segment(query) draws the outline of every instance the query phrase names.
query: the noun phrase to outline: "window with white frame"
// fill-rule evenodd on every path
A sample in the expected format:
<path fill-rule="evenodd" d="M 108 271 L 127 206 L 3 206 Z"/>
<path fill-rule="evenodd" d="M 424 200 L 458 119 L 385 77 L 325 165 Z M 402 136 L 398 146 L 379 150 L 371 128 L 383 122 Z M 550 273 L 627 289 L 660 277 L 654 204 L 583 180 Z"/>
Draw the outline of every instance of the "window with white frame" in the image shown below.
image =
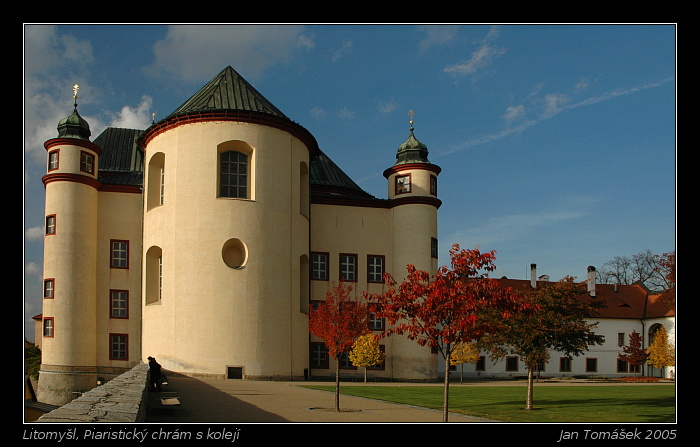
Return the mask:
<path fill-rule="evenodd" d="M 312 260 L 311 279 L 316 280 L 328 280 L 328 269 L 329 253 L 315 252 L 312 255 Z"/>
<path fill-rule="evenodd" d="M 110 318 L 121 318 L 123 319 L 128 318 L 128 290 L 110 290 Z"/>
<path fill-rule="evenodd" d="M 340 254 L 340 280 L 345 281 L 353 282 L 357 281 L 357 254 Z"/>
<path fill-rule="evenodd" d="M 111 268 L 121 268 L 125 269 L 129 267 L 128 260 L 129 251 L 128 248 L 128 241 L 122 240 L 111 240 Z"/>

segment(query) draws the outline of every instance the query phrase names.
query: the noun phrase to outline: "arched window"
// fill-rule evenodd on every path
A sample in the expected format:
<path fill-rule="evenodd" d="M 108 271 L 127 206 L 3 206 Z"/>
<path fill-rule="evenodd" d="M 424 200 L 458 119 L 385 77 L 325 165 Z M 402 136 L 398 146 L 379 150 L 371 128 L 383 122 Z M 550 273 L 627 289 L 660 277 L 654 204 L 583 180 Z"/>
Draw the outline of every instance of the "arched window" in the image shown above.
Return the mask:
<path fill-rule="evenodd" d="M 249 158 L 247 154 L 237 151 L 227 151 L 219 154 L 219 197 L 240 198 L 249 198 Z"/>
<path fill-rule="evenodd" d="M 159 152 L 153 155 L 149 161 L 147 179 L 147 189 L 146 193 L 147 207 L 148 211 L 153 208 L 164 204 L 165 190 L 164 186 L 165 174 L 165 153 Z"/>

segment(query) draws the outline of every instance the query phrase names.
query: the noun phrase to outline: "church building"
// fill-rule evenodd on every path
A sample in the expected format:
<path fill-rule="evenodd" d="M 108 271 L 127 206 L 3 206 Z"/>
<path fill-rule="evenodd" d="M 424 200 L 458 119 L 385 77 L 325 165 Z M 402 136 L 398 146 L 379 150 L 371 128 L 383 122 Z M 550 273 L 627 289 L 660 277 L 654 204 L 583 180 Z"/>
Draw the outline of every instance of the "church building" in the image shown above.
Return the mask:
<path fill-rule="evenodd" d="M 189 375 L 260 380 L 299 380 L 321 376 L 327 378 L 336 369 L 322 342 L 308 332 L 309 303 L 324 299 L 327 290 L 340 280 L 353 284 L 358 294 L 382 292 L 384 271 L 400 278 L 408 263 L 432 273 L 437 269 L 438 208 L 437 183 L 441 168 L 429 162 L 427 146 L 415 137 L 412 122 L 406 141 L 386 153 L 396 161 L 382 172 L 387 180 L 387 198 L 376 198 L 360 188 L 319 147 L 313 135 L 274 106 L 232 68 L 227 67 L 168 116 L 144 130 L 108 128 L 92 141 L 89 125 L 78 113 L 76 100 L 73 112 L 58 124 L 58 136 L 46 142 L 47 174 L 42 178 L 46 189 L 42 357 L 37 400 L 61 406 L 102 380 L 109 380 L 153 355 L 166 370 Z M 371 374 L 391 380 L 434 380 L 437 376 L 437 355 L 400 336 L 381 340 L 387 359 Z M 374 329 L 382 330 L 382 321 L 373 321 Z"/>
<path fill-rule="evenodd" d="M 92 141 L 89 124 L 77 113 L 77 85 L 73 112 L 58 123 L 58 136 L 44 143 L 47 154 L 44 255 L 43 310 L 38 319 L 42 356 L 36 400 L 59 406 L 154 356 L 165 370 L 190 376 L 256 380 L 331 379 L 337 362 L 329 356 L 323 342 L 309 332 L 308 309 L 339 281 L 352 284 L 358 297 L 364 292 L 376 294 L 384 292 L 383 273 L 391 273 L 400 283 L 409 264 L 433 274 L 438 269 L 438 178 L 442 169 L 429 161 L 427 146 L 415 137 L 412 121 L 405 141 L 387 150 L 387 198 L 377 198 L 364 191 L 323 152 L 313 135 L 274 106 L 232 68 L 228 66 L 169 115 L 145 129 L 108 128 Z M 617 358 L 633 330 L 645 336 L 645 347 L 663 325 L 672 340 L 675 336 L 675 310 L 662 306 L 659 297 L 639 285 L 621 286 L 595 283 L 595 276 L 588 278 L 589 295 L 606 301 L 608 308 L 595 318 L 606 345 L 592 347 L 585 357 L 571 360 L 554 353 L 541 372 L 559 376 L 621 376 L 637 372 Z M 444 370 L 438 354 L 401 335 L 379 340 L 386 359 L 367 373 L 375 380 L 436 381 Z M 520 359 L 512 355 L 494 364 L 483 356 L 476 365 L 466 365 L 466 376 L 514 378 L 526 374 Z M 530 281 L 500 280 L 506 285 L 526 291 L 539 287 L 533 264 Z M 345 357 L 340 359 L 341 376 L 362 375 Z M 370 321 L 375 334 L 385 329 L 383 320 Z M 449 375 L 464 375 L 464 365 Z"/>

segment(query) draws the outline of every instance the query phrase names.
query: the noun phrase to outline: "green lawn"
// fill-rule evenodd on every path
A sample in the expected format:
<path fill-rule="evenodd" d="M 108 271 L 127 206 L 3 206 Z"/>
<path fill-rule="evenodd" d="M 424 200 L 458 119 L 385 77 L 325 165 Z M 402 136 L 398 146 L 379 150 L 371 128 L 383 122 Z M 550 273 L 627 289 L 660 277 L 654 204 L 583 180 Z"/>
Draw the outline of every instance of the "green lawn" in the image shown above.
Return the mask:
<path fill-rule="evenodd" d="M 504 422 L 543 422 L 560 423 L 583 422 L 597 423 L 606 422 L 651 423 L 675 422 L 675 385 L 624 385 L 542 386 L 534 385 L 534 410 L 525 410 L 526 384 L 522 386 L 484 386 L 450 385 L 449 411 Z M 443 403 L 443 386 L 356 386 L 340 384 L 341 394 L 370 398 L 441 410 Z M 335 386 L 309 386 L 309 388 L 334 391 Z"/>

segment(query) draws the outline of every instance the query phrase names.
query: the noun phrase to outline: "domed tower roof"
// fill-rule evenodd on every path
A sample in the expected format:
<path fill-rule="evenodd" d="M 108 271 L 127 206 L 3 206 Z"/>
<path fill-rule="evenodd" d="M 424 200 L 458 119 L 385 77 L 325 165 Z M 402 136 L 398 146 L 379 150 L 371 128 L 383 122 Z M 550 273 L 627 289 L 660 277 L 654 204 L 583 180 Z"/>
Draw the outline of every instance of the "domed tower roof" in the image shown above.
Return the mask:
<path fill-rule="evenodd" d="M 427 146 L 416 138 L 414 134 L 413 119 L 410 119 L 410 133 L 408 139 L 402 144 L 398 148 L 396 156 L 396 165 L 411 163 L 429 163 L 428 158 L 428 151 Z"/>
<path fill-rule="evenodd" d="M 74 93 L 74 111 L 68 116 L 59 121 L 57 128 L 58 132 L 58 138 L 74 138 L 88 141 L 91 134 L 89 124 L 79 114 L 77 110 L 77 92 L 80 87 L 76 84 L 73 89 Z"/>

